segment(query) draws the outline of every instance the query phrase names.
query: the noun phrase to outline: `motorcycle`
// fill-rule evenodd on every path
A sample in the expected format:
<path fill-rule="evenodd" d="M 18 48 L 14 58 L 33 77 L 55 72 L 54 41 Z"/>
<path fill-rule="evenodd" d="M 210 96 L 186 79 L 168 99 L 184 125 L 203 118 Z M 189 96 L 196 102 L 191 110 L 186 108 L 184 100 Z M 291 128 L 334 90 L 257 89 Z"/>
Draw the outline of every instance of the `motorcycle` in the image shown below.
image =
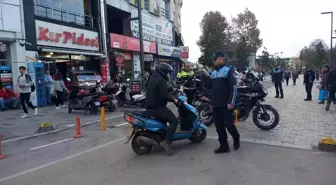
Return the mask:
<path fill-rule="evenodd" d="M 96 83 L 96 87 L 89 90 L 89 94 L 94 93 L 99 93 L 99 97 L 98 100 L 100 103 L 100 107 L 104 107 L 107 110 L 111 112 L 114 112 L 116 109 L 115 102 L 115 98 L 113 94 L 107 94 L 107 92 L 106 87 L 103 86 L 100 81 L 97 81 Z"/>
<path fill-rule="evenodd" d="M 274 128 L 278 125 L 279 121 L 279 114 L 275 108 L 271 105 L 261 104 L 261 102 L 265 101 L 264 99 L 268 94 L 267 90 L 263 87 L 262 83 L 256 78 L 246 79 L 243 80 L 245 84 L 250 84 L 247 86 L 239 86 L 237 89 L 238 95 L 236 99 L 236 108 L 238 112 L 238 121 L 245 121 L 249 116 L 252 110 L 254 124 L 259 128 L 263 130 L 269 130 Z"/>
<path fill-rule="evenodd" d="M 129 95 L 130 99 L 127 99 L 126 96 L 127 86 L 126 84 L 122 84 L 118 92 L 116 93 L 116 97 L 118 104 L 118 106 L 128 105 L 132 105 L 139 106 L 143 108 L 145 104 L 145 97 L 146 99 L 145 91 L 140 92 L 142 93 L 138 93 L 130 92 Z"/>
<path fill-rule="evenodd" d="M 126 131 L 126 135 L 128 139 L 125 145 L 131 141 L 131 145 L 134 152 L 139 155 L 143 155 L 147 154 L 151 152 L 153 148 L 159 148 L 160 146 L 159 142 L 163 141 L 168 128 L 166 124 L 155 116 L 155 112 L 149 111 L 145 111 L 124 112 L 124 118 L 130 125 Z M 177 129 L 173 136 L 173 141 L 188 139 L 189 140 L 196 143 L 201 142 L 206 138 L 207 134 L 207 129 L 205 125 L 199 120 L 197 109 L 187 103 L 187 99 L 182 92 L 178 91 L 178 93 L 175 93 L 178 100 L 177 106 L 179 115 L 180 128 Z"/>
<path fill-rule="evenodd" d="M 194 96 L 194 100 L 193 104 L 198 111 L 199 113 L 200 118 L 202 121 L 206 126 L 210 126 L 214 123 L 214 119 L 212 115 L 211 100 L 210 101 L 211 96 L 209 91 L 205 90 L 201 91 L 197 91 Z"/>
<path fill-rule="evenodd" d="M 80 88 L 78 87 L 72 87 L 70 94 L 69 92 L 68 101 L 68 113 L 72 113 L 73 110 L 83 110 L 85 111 L 84 115 L 87 115 L 87 111 L 88 112 L 91 114 L 96 114 L 99 112 L 100 106 L 99 98 L 101 95 L 101 93 L 95 93 L 83 94 L 79 94 Z"/>

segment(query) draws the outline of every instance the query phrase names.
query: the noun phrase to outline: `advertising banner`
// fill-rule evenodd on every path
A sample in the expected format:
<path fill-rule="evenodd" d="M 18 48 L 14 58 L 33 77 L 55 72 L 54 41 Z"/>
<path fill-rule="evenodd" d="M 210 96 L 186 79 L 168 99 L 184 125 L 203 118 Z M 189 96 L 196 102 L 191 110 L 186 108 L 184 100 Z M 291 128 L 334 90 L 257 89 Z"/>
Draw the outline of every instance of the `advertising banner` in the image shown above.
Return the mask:
<path fill-rule="evenodd" d="M 134 38 L 116 34 L 112 33 L 110 33 L 111 46 L 109 47 L 113 48 L 139 52 L 140 50 L 140 43 L 139 39 Z M 153 42 L 144 41 L 143 46 L 144 44 L 144 52 L 156 54 L 156 44 Z"/>
<path fill-rule="evenodd" d="M 183 46 L 179 48 L 181 48 L 181 58 L 184 59 L 188 59 L 189 57 L 189 47 L 187 46 Z"/>
<path fill-rule="evenodd" d="M 142 12 L 142 19 L 143 35 L 143 39 L 149 41 L 155 41 L 160 44 L 170 45 L 174 45 L 173 38 L 173 24 L 168 20 L 162 17 L 160 17 L 150 14 L 148 11 L 144 10 Z M 138 38 L 139 38 L 139 27 L 138 20 L 135 20 L 131 21 L 131 26 L 132 36 Z M 136 7 L 131 7 L 131 14 L 132 18 L 134 18 L 138 17 L 138 12 Z"/>
<path fill-rule="evenodd" d="M 166 56 L 170 57 L 179 58 L 181 57 L 181 49 L 176 47 L 169 46 L 160 44 L 158 44 L 158 55 L 162 56 Z"/>

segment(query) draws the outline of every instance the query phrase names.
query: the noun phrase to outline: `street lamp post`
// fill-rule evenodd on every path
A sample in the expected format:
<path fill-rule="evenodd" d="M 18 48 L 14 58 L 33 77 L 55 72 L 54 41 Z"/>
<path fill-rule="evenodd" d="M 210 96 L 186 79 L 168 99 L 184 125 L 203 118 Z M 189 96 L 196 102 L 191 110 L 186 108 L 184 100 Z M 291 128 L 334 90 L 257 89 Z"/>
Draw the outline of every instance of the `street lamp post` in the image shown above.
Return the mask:
<path fill-rule="evenodd" d="M 333 13 L 332 11 L 330 12 L 323 12 L 320 14 L 330 14 L 331 16 L 331 29 L 330 44 L 330 60 L 332 66 L 333 63 L 332 55 L 333 43 L 333 31 L 334 33 L 333 26 Z"/>

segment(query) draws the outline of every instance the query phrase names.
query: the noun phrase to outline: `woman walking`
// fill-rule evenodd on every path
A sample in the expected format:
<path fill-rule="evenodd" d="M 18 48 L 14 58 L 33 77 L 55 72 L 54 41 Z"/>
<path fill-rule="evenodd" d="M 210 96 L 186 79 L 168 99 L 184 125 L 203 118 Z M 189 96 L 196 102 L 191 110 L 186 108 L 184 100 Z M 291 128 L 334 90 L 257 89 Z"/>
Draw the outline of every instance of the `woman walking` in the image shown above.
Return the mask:
<path fill-rule="evenodd" d="M 68 90 L 65 85 L 63 80 L 62 77 L 61 73 L 57 73 L 55 79 L 54 83 L 53 81 L 54 89 L 55 93 L 56 91 L 56 109 L 60 109 L 59 105 L 63 106 L 61 107 L 66 107 L 63 102 L 63 97 L 64 91 L 68 92 Z"/>
<path fill-rule="evenodd" d="M 322 69 L 322 77 L 321 86 L 321 90 L 325 90 L 327 89 L 326 85 L 328 74 L 330 70 L 330 67 L 328 65 L 324 65 L 324 67 Z M 318 103 L 320 104 L 324 104 L 325 100 L 323 100 Z"/>

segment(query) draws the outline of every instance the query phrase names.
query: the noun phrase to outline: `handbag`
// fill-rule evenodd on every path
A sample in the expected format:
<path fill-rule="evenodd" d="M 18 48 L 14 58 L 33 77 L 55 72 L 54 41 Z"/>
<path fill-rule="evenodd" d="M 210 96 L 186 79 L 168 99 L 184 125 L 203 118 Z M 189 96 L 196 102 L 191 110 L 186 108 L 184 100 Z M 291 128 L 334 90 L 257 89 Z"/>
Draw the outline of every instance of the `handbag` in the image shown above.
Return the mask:
<path fill-rule="evenodd" d="M 319 91 L 319 95 L 318 100 L 320 101 L 324 101 L 328 99 L 328 90 L 322 89 Z"/>

